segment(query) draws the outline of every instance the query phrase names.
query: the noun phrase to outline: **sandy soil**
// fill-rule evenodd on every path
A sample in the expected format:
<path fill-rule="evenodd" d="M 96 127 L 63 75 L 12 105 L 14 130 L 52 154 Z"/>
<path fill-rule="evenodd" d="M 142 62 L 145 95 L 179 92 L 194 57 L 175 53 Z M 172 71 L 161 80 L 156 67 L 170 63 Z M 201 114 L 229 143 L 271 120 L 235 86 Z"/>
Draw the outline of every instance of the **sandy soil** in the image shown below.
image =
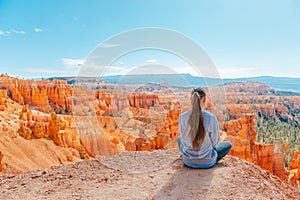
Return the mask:
<path fill-rule="evenodd" d="M 55 166 L 50 169 L 28 172 L 16 175 L 0 175 L 0 199 L 109 199 L 277 199 L 300 199 L 300 191 L 293 188 L 278 178 L 272 175 L 252 164 L 238 158 L 227 156 L 213 168 L 209 169 L 191 169 L 183 166 L 176 149 L 169 150 L 160 150 L 148 152 L 127 152 L 108 158 L 98 158 L 70 165 L 60 166 Z"/>

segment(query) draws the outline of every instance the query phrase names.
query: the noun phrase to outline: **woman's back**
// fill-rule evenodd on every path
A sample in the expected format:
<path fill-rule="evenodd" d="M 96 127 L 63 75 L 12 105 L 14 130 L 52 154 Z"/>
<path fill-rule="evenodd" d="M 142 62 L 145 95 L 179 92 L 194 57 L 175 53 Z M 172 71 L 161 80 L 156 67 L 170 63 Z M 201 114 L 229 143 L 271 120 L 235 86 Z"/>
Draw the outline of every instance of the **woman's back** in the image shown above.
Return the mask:
<path fill-rule="evenodd" d="M 180 151 L 182 155 L 182 160 L 184 164 L 190 167 L 197 168 L 208 168 L 214 166 L 218 160 L 222 158 L 230 151 L 231 147 L 231 143 L 227 142 L 223 142 L 219 143 L 220 135 L 217 118 L 212 114 L 206 111 L 203 111 L 202 108 L 206 101 L 206 94 L 204 90 L 200 88 L 196 88 L 192 90 L 191 97 L 191 110 L 181 114 L 179 118 L 178 128 L 180 134 L 178 138 L 178 146 Z"/>
<path fill-rule="evenodd" d="M 189 116 L 190 118 L 191 110 L 181 114 L 179 118 L 179 131 L 181 140 L 180 147 L 179 147 L 182 154 L 184 163 L 188 165 L 194 165 L 190 167 L 205 168 L 212 166 L 216 163 L 217 158 L 217 154 L 214 149 L 220 138 L 218 123 L 217 118 L 212 114 L 206 111 L 202 111 L 203 117 L 203 122 L 205 130 L 205 135 L 202 143 L 196 146 L 193 146 L 193 141 L 192 141 L 189 133 L 191 128 L 188 124 Z"/>

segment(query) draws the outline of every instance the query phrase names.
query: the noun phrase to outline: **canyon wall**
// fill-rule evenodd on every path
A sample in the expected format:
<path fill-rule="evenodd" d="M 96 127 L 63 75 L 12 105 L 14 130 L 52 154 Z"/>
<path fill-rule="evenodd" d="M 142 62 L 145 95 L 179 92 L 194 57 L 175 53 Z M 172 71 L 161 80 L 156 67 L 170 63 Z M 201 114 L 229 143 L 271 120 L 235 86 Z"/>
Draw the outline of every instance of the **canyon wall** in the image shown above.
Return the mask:
<path fill-rule="evenodd" d="M 157 94 L 153 94 L 137 93 L 139 94 L 134 93 L 133 95 L 132 93 L 129 99 L 129 105 L 133 107 L 140 108 L 148 108 L 156 106 L 154 105 L 159 105 L 159 101 L 158 96 Z"/>
<path fill-rule="evenodd" d="M 0 80 L 0 89 L 7 90 L 8 94 L 11 98 L 13 100 L 17 102 L 21 105 L 27 105 L 35 109 L 45 112 L 55 111 L 57 113 L 66 113 L 71 112 L 72 108 L 72 99 L 69 98 L 72 96 L 72 87 L 65 82 L 67 81 L 58 80 L 54 80 L 51 82 L 47 80 L 36 81 L 32 80 L 24 80 L 11 77 L 3 75 L 1 75 Z"/>
<path fill-rule="evenodd" d="M 67 163 L 77 162 L 81 160 L 79 152 L 75 148 L 62 147 L 55 144 L 52 139 L 45 136 L 50 133 L 47 124 L 50 119 L 49 114 L 40 113 L 39 111 L 31 111 L 26 105 L 22 106 L 18 103 L 10 99 L 7 94 L 7 90 L 0 90 L 0 107 L 2 108 L 0 111 L 0 173 L 18 173 L 30 170 L 48 168 L 54 165 L 69 164 Z"/>
<path fill-rule="evenodd" d="M 251 114 L 244 114 L 240 120 L 227 123 L 224 124 L 224 127 L 228 127 L 228 125 L 234 125 L 238 126 L 234 128 L 232 127 L 228 129 L 232 131 L 230 131 L 228 136 L 224 140 L 232 142 L 232 148 L 229 154 L 238 157 L 242 158 L 250 162 L 252 162 L 264 169 L 277 176 L 283 180 L 287 180 L 287 173 L 284 167 L 283 159 L 283 155 L 280 151 L 278 144 L 276 144 L 274 150 L 274 145 L 270 144 L 260 144 L 254 142 L 257 134 L 255 130 L 255 115 Z M 237 130 L 242 125 L 242 129 L 236 133 L 232 130 Z"/>
<path fill-rule="evenodd" d="M 300 153 L 299 151 L 297 152 L 298 151 L 294 152 L 293 157 L 290 163 L 289 170 L 289 182 L 294 186 L 298 186 L 300 189 Z"/>
<path fill-rule="evenodd" d="M 0 79 L 0 130 L 1 134 L 0 151 L 0 171 L 7 173 L 15 173 L 27 170 L 48 167 L 54 164 L 63 164 L 99 156 L 110 156 L 125 151 L 141 151 L 176 147 L 176 140 L 178 136 L 178 117 L 182 111 L 188 109 L 189 95 L 182 92 L 181 98 L 182 104 L 176 99 L 172 99 L 170 95 L 141 93 L 123 94 L 101 90 L 89 90 L 81 88 L 73 88 L 64 81 L 59 80 L 45 81 L 22 80 L 2 75 Z M 278 144 L 274 146 L 269 144 L 256 143 L 255 116 L 247 113 L 260 112 L 271 116 L 277 114 L 288 116 L 288 109 L 277 102 L 286 102 L 294 106 L 300 106 L 298 97 L 289 98 L 283 97 L 271 97 L 265 96 L 272 92 L 269 88 L 253 89 L 246 95 L 242 95 L 243 87 L 234 88 L 227 85 L 228 94 L 226 108 L 232 120 L 223 122 L 225 118 L 223 110 L 219 109 L 211 102 L 207 101 L 207 109 L 214 111 L 221 122 L 222 138 L 232 143 L 233 147 L 229 154 L 252 162 L 284 180 L 288 180 L 295 185 L 299 185 L 300 169 L 300 163 L 299 152 L 294 154 L 287 177 L 287 172 L 284 167 L 283 157 Z M 41 146 L 42 155 L 38 153 L 38 146 Z M 26 158 L 26 154 L 30 154 L 30 158 Z M 238 90 L 240 96 L 235 94 Z M 15 146 L 19 147 L 14 151 Z M 45 156 L 49 153 L 49 157 Z"/>
<path fill-rule="evenodd" d="M 98 120 L 92 117 L 82 116 L 59 115 L 53 112 L 49 114 L 42 114 L 38 112 L 33 112 L 26 106 L 24 106 L 20 114 L 20 119 L 22 120 L 20 123 L 20 127 L 18 131 L 19 134 L 26 139 L 32 139 L 51 138 L 55 144 L 61 147 L 68 148 L 73 148 L 77 150 L 80 154 L 80 158 L 86 158 L 95 157 L 96 155 L 109 156 L 118 153 L 120 153 L 123 149 L 112 141 L 112 137 L 101 131 L 98 126 Z"/>

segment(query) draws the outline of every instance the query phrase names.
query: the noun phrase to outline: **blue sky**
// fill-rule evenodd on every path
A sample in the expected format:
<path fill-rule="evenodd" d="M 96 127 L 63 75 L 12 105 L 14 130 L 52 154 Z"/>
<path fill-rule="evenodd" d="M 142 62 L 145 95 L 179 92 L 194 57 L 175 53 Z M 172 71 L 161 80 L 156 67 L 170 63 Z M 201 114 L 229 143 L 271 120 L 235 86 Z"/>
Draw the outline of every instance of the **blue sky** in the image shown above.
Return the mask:
<path fill-rule="evenodd" d="M 219 72 L 222 77 L 244 77 L 264 75 L 300 77 L 300 2 L 296 0 L 268 1 L 253 0 L 249 1 L 195 1 L 158 1 L 129 0 L 125 1 L 107 0 L 46 0 L 42 1 L 36 0 L 0 0 L 0 73 L 7 73 L 13 76 L 28 78 L 77 75 L 83 61 L 99 44 L 112 36 L 131 29 L 147 27 L 156 27 L 174 30 L 189 37 L 202 46 L 214 62 Z M 130 69 L 151 63 L 155 63 L 169 66 L 179 73 L 188 72 L 196 75 L 191 66 L 173 55 L 156 51 L 140 51 L 124 56 L 112 63 L 112 69 L 118 69 L 122 67 Z M 108 74 L 127 73 L 123 71 L 111 70 Z"/>

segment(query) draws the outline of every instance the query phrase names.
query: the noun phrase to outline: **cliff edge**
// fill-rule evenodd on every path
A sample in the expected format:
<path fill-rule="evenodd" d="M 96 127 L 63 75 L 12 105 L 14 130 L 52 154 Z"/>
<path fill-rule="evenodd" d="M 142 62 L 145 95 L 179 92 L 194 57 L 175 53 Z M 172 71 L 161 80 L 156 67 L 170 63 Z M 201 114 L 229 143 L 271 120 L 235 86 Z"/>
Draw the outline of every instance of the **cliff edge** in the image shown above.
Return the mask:
<path fill-rule="evenodd" d="M 126 152 L 107 158 L 97 158 L 63 166 L 55 166 L 50 169 L 28 172 L 16 175 L 4 175 L 0 176 L 0 199 L 297 199 L 300 195 L 300 191 L 292 187 L 277 177 L 256 166 L 253 164 L 239 158 L 227 156 L 214 167 L 210 169 L 191 169 L 183 166 L 177 150 L 175 149 L 161 150 L 139 152 Z"/>

